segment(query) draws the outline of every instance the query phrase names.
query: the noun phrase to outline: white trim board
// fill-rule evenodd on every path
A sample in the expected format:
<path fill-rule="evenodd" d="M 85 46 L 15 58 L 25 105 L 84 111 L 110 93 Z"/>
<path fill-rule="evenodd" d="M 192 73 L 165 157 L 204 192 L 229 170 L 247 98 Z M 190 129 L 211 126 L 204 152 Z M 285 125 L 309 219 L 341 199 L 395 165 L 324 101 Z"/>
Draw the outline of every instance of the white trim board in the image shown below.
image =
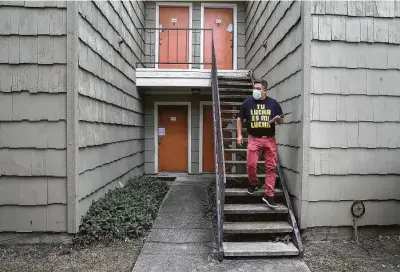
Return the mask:
<path fill-rule="evenodd" d="M 234 45 L 233 48 L 233 70 L 237 70 L 237 60 L 238 50 L 237 19 L 237 4 L 219 3 L 201 3 L 201 28 L 204 28 L 204 8 L 232 8 L 233 10 L 234 35 L 233 40 Z M 204 60 L 204 41 L 202 37 L 200 40 L 200 61 L 203 62 Z M 204 64 L 200 64 L 200 69 L 204 69 Z"/>
<path fill-rule="evenodd" d="M 190 174 L 192 173 L 191 166 L 191 148 L 192 150 L 191 143 L 192 138 L 191 135 L 192 130 L 191 125 L 191 102 L 154 102 L 154 150 L 155 152 L 154 157 L 155 173 L 159 173 L 158 168 L 158 106 L 161 105 L 168 105 L 187 106 L 188 108 L 187 116 L 188 120 L 188 173 Z"/>
<path fill-rule="evenodd" d="M 199 173 L 203 173 L 203 167 L 202 163 L 203 159 L 203 126 L 204 110 L 204 106 L 207 105 L 212 105 L 212 101 L 200 101 L 200 105 L 199 130 Z M 232 155 L 232 160 L 236 160 L 236 155 L 234 152 Z M 237 172 L 236 171 L 236 166 L 234 166 L 233 169 L 233 173 Z M 236 135 L 236 133 L 237 132 L 233 131 L 232 135 Z M 236 143 L 235 146 L 236 148 Z"/>
<path fill-rule="evenodd" d="M 193 4 L 189 2 L 156 2 L 156 28 L 159 28 L 159 7 L 167 6 L 170 7 L 189 7 L 189 28 L 192 28 L 192 22 Z M 156 33 L 155 44 L 155 62 L 158 62 L 159 58 L 159 31 L 157 30 L 154 32 Z M 192 61 L 192 46 L 193 48 L 192 39 L 192 31 L 189 31 L 189 62 L 191 63 Z M 158 69 L 158 63 L 155 63 L 155 68 Z M 192 69 L 192 64 L 190 64 L 188 69 Z"/>

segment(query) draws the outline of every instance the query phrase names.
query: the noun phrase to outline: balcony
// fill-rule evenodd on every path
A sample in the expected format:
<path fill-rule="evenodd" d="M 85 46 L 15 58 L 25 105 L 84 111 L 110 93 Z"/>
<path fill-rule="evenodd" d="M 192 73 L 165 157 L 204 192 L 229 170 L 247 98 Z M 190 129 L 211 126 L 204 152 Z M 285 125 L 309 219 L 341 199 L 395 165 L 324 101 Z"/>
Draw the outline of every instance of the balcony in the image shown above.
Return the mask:
<path fill-rule="evenodd" d="M 145 37 L 145 52 L 144 61 L 136 63 L 136 83 L 138 87 L 197 87 L 199 88 L 211 86 L 211 40 L 213 33 L 213 29 L 189 28 L 141 28 L 143 37 Z M 237 57 L 231 40 L 229 44 L 221 44 L 217 53 L 217 67 L 219 76 L 242 77 L 248 74 L 248 70 L 237 70 Z"/>

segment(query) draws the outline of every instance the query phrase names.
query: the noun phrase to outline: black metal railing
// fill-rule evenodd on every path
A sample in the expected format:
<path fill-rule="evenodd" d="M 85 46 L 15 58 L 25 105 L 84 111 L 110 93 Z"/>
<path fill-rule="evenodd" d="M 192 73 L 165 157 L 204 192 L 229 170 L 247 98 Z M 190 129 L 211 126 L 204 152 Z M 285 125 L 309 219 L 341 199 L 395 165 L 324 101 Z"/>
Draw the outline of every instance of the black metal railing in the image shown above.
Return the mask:
<path fill-rule="evenodd" d="M 212 62 L 211 55 L 211 42 L 213 35 L 213 29 L 193 28 L 138 28 L 144 39 L 142 46 L 145 52 L 142 60 L 136 63 L 136 68 L 155 68 L 156 64 L 160 68 L 175 68 L 188 69 L 190 64 L 194 68 L 200 68 L 200 66 L 211 66 Z M 203 46 L 203 52 L 209 54 L 203 54 L 203 61 L 200 56 L 200 42 L 201 38 L 204 41 Z"/>
<path fill-rule="evenodd" d="M 212 54 L 212 66 L 211 70 L 212 80 L 211 85 L 212 89 L 213 117 L 214 126 L 213 127 L 214 132 L 215 164 L 216 186 L 216 202 L 217 224 L 217 240 L 218 260 L 222 262 L 223 256 L 223 213 L 225 197 L 225 186 L 226 182 L 225 167 L 224 148 L 222 128 L 221 111 L 219 92 L 218 87 L 218 83 L 217 68 L 215 50 L 214 41 L 213 36 L 211 40 Z"/>

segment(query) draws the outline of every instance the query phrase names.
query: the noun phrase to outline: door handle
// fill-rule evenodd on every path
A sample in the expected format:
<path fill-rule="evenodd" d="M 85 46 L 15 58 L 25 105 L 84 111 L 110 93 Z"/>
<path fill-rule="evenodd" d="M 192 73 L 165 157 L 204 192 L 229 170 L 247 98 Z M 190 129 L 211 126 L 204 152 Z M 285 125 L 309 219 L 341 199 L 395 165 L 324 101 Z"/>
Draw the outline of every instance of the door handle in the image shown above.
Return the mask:
<path fill-rule="evenodd" d="M 233 41 L 234 40 L 230 39 L 230 48 L 233 48 Z"/>
<path fill-rule="evenodd" d="M 162 141 L 163 140 L 159 140 L 158 143 L 160 145 Z"/>
<path fill-rule="evenodd" d="M 162 38 L 160 38 L 159 45 L 162 45 Z"/>

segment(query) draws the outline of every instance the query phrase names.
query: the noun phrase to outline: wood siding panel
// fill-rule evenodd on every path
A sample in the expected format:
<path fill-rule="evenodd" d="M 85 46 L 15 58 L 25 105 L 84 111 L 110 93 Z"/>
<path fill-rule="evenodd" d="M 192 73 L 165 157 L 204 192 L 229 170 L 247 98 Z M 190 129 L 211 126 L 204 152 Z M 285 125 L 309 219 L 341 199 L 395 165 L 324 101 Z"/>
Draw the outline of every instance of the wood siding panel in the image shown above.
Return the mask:
<path fill-rule="evenodd" d="M 298 1 L 252 1 L 247 3 L 246 10 L 246 41 L 245 46 L 246 50 L 246 69 L 253 69 L 255 77 L 267 79 L 268 85 L 268 94 L 279 102 L 284 112 L 293 112 L 285 118 L 285 123 L 277 128 L 277 139 L 279 146 L 278 151 L 288 185 L 290 194 L 298 200 L 301 198 L 301 161 L 303 157 L 302 144 L 303 117 L 302 98 L 303 91 L 301 87 L 303 83 L 303 56 L 302 43 L 303 31 L 301 23 L 301 11 L 302 3 Z M 296 209 L 300 207 L 300 203 L 296 202 Z"/>
<path fill-rule="evenodd" d="M 318 227 L 329 226 L 333 227 L 346 226 L 351 226 L 353 223 L 353 217 L 350 212 L 353 201 L 319 201 L 317 202 L 308 202 L 308 209 L 309 211 L 307 221 L 307 227 Z M 365 201 L 364 203 L 366 211 L 364 215 L 357 220 L 357 226 L 376 225 L 374 226 L 385 225 L 400 225 L 400 201 L 388 200 L 390 201 Z"/>
<path fill-rule="evenodd" d="M 380 225 L 399 224 L 400 174 L 398 166 L 400 162 L 399 150 L 400 128 L 400 94 L 398 90 L 400 74 L 399 33 L 400 20 L 399 15 L 400 7 L 396 1 L 319 1 L 312 4 L 311 82 L 310 111 L 310 158 L 309 163 L 310 179 L 308 185 L 308 227 L 321 226 L 352 226 L 350 207 L 354 200 L 364 200 L 366 207 L 366 214 L 358 220 L 358 225 Z M 321 212 L 327 209 L 331 211 L 328 216 Z"/>
<path fill-rule="evenodd" d="M 79 176 L 77 185 L 78 205 L 78 218 L 85 214 L 93 200 L 97 200 L 109 190 L 116 187 L 119 181 L 123 182 L 132 177 L 144 174 L 144 120 L 141 96 L 136 87 L 136 63 L 142 61 L 144 57 L 144 45 L 145 39 L 143 33 L 139 28 L 143 28 L 145 23 L 145 3 L 138 1 L 115 2 L 111 1 L 82 1 L 79 7 L 79 43 L 78 102 L 79 106 L 78 119 L 78 172 Z"/>
<path fill-rule="evenodd" d="M 0 164 L 0 231 L 24 232 L 40 231 L 66 232 L 66 207 L 66 58 L 67 50 L 66 1 L 2 1 L 0 7 Z"/>

